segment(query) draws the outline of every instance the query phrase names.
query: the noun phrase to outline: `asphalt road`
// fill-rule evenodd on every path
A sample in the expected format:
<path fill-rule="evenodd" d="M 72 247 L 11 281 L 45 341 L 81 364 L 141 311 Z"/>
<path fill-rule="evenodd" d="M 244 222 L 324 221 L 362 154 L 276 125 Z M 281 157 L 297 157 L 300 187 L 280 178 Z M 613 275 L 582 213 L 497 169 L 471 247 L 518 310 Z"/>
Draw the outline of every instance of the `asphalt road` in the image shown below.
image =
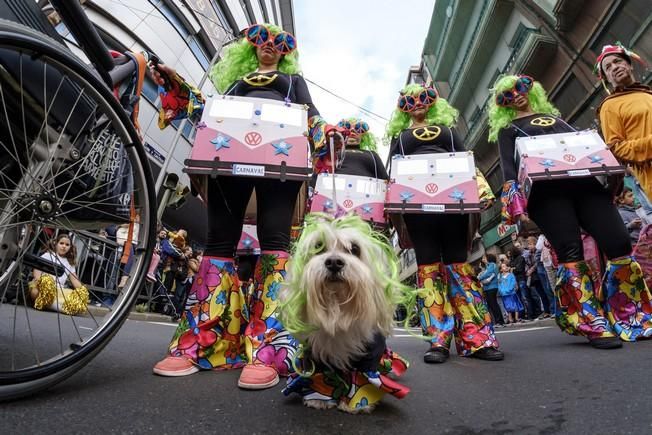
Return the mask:
<path fill-rule="evenodd" d="M 37 396 L 0 405 L 0 432 L 5 434 L 56 433 L 138 433 L 301 434 L 434 434 L 438 433 L 457 434 L 652 434 L 652 401 L 651 397 L 652 341 L 629 344 L 618 350 L 594 350 L 581 339 L 562 334 L 551 322 L 533 323 L 518 329 L 499 329 L 499 338 L 507 359 L 501 362 L 488 362 L 454 356 L 444 365 L 425 365 L 421 358 L 426 345 L 402 331 L 389 341 L 392 347 L 413 363 L 401 381 L 413 389 L 403 401 L 387 396 L 371 415 L 350 415 L 334 410 L 319 411 L 303 407 L 299 397 L 283 397 L 279 387 L 259 392 L 243 391 L 236 387 L 238 372 L 202 372 L 186 378 L 161 378 L 151 374 L 151 366 L 161 357 L 174 329 L 171 325 L 130 320 L 102 353 L 83 370 L 65 382 Z"/>

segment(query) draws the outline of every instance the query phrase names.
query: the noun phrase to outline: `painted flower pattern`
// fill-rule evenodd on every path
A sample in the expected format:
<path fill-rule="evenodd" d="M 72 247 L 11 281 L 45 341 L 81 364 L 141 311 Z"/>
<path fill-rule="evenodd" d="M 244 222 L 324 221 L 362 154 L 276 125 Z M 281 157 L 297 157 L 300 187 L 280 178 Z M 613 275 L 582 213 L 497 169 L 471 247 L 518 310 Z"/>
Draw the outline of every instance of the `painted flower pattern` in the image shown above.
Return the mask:
<path fill-rule="evenodd" d="M 190 295 L 194 295 L 198 301 L 203 301 L 207 300 L 212 291 L 221 284 L 220 272 L 217 266 L 208 261 L 202 263 L 200 270 L 193 282 L 190 292 Z"/>
<path fill-rule="evenodd" d="M 636 305 L 628 298 L 626 294 L 618 292 L 614 294 L 608 299 L 608 303 L 610 306 L 614 316 L 617 320 L 622 321 L 628 321 L 636 312 Z"/>
<path fill-rule="evenodd" d="M 292 360 L 296 351 L 297 342 L 283 327 L 277 317 L 278 297 L 281 286 L 285 278 L 288 253 L 275 251 L 273 252 L 263 252 L 256 266 L 255 273 L 255 282 L 249 305 L 249 321 L 244 333 L 245 347 L 249 361 L 275 367 L 280 374 L 285 375 L 293 372 Z"/>
<path fill-rule="evenodd" d="M 266 296 L 272 300 L 272 301 L 276 301 L 278 297 L 279 289 L 280 291 L 281 286 L 280 282 L 273 282 L 269 287 Z"/>
<path fill-rule="evenodd" d="M 441 264 L 419 265 L 417 278 L 419 287 L 417 301 L 419 316 L 423 333 L 430 338 L 430 345 L 449 348 L 454 336 L 457 350 L 460 355 L 467 356 L 484 347 L 499 347 L 494 334 L 490 316 L 487 309 L 480 284 L 477 280 L 469 264 L 456 264 L 448 266 Z"/>
<path fill-rule="evenodd" d="M 604 310 L 607 318 L 615 333 L 624 341 L 634 341 L 640 338 L 652 337 L 652 310 L 650 290 L 647 286 L 640 264 L 630 256 L 611 260 L 608 264 L 603 283 L 602 293 L 604 300 Z"/>
<path fill-rule="evenodd" d="M 594 291 L 590 267 L 585 261 L 572 263 L 567 263 L 561 266 L 558 272 L 555 293 L 557 301 L 555 321 L 562 331 L 572 335 L 584 336 L 590 339 L 605 337 L 613 337 L 613 334 L 604 315 L 601 305 Z"/>
<path fill-rule="evenodd" d="M 169 346 L 169 354 L 176 356 L 184 355 L 189 358 L 202 369 L 227 369 L 241 367 L 245 362 L 244 342 L 242 334 L 245 324 L 242 314 L 244 308 L 245 300 L 232 262 L 208 256 L 204 256 L 199 271 L 195 277 L 181 321 Z"/>
<path fill-rule="evenodd" d="M 283 391 L 284 395 L 299 394 L 306 400 L 320 400 L 332 406 L 338 405 L 354 410 L 360 410 L 375 404 L 381 400 L 385 394 L 389 394 L 399 399 L 403 399 L 411 390 L 388 376 L 400 377 L 408 367 L 408 362 L 387 347 L 379 361 L 377 370 L 367 372 L 334 370 L 324 366 L 319 366 L 309 375 L 303 376 L 298 373 L 291 374 Z M 299 368 L 305 368 L 316 367 L 312 361 L 304 359 L 305 352 L 300 352 L 294 364 Z"/>

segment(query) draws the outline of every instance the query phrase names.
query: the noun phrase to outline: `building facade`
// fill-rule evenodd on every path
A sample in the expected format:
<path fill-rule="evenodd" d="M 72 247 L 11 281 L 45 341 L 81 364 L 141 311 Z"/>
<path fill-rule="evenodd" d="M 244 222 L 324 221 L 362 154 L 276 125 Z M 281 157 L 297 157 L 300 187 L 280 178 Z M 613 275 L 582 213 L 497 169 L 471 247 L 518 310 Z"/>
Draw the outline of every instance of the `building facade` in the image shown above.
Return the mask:
<path fill-rule="evenodd" d="M 223 47 L 238 36 L 240 31 L 254 23 L 273 23 L 294 34 L 295 28 L 292 0 L 85 0 L 84 9 L 109 48 L 119 51 L 139 51 L 146 50 L 155 54 L 165 63 L 173 67 L 188 81 L 197 85 L 203 82 L 201 89 L 206 96 L 216 92 L 210 80 L 204 78 L 212 60 L 218 59 Z M 162 131 L 157 126 L 159 101 L 157 87 L 151 80 L 146 79 L 141 100 L 139 118 L 143 134 L 143 140 L 155 180 L 159 177 L 162 167 L 167 166 L 166 172 L 178 175 L 181 184 L 189 185 L 189 178 L 182 172 L 184 160 L 189 156 L 195 131 L 191 124 L 177 122 Z M 202 243 L 206 230 L 206 214 L 198 198 L 188 197 L 185 205 L 177 210 L 166 209 L 162 222 L 172 229 L 183 227 L 188 230 L 192 240 Z M 75 52 L 83 57 L 83 53 L 74 47 L 76 43 L 62 23 L 56 27 Z"/>

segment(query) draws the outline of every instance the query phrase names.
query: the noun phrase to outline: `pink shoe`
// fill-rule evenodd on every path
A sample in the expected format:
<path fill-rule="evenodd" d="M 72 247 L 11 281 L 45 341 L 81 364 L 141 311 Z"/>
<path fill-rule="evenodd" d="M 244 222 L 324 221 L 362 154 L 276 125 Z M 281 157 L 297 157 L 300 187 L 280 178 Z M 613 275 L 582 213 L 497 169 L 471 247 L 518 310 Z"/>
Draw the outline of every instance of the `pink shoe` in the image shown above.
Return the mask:
<path fill-rule="evenodd" d="M 153 369 L 153 373 L 161 376 L 174 377 L 185 376 L 193 374 L 199 371 L 199 368 L 192 363 L 188 358 L 168 356 L 157 363 Z"/>
<path fill-rule="evenodd" d="M 261 365 L 248 364 L 243 367 L 241 374 L 238 381 L 238 386 L 244 389 L 257 390 L 269 388 L 275 386 L 279 381 L 278 372 L 273 367 Z"/>

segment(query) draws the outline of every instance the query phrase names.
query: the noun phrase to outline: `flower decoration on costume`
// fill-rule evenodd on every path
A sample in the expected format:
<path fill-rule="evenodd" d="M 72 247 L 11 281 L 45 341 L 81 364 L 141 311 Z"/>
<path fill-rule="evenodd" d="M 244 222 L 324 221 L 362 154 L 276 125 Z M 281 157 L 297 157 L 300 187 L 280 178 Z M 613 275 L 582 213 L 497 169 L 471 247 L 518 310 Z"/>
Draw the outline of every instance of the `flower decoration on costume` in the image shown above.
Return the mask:
<path fill-rule="evenodd" d="M 214 146 L 215 144 L 215 150 L 218 151 L 223 148 L 230 148 L 230 144 L 229 143 L 231 139 L 227 137 L 220 134 L 214 139 L 210 140 L 210 141 Z"/>
<path fill-rule="evenodd" d="M 292 148 L 292 145 L 284 141 L 282 141 L 278 143 L 272 143 L 272 145 L 275 149 L 274 155 L 275 154 L 276 155 L 282 154 L 288 156 L 289 156 L 290 149 Z"/>
<path fill-rule="evenodd" d="M 194 294 L 199 302 L 207 299 L 213 290 L 215 288 L 220 285 L 221 281 L 220 272 L 216 265 L 210 263 L 207 267 L 208 270 L 204 274 L 200 273 L 194 281 L 190 291 L 190 295 Z"/>

